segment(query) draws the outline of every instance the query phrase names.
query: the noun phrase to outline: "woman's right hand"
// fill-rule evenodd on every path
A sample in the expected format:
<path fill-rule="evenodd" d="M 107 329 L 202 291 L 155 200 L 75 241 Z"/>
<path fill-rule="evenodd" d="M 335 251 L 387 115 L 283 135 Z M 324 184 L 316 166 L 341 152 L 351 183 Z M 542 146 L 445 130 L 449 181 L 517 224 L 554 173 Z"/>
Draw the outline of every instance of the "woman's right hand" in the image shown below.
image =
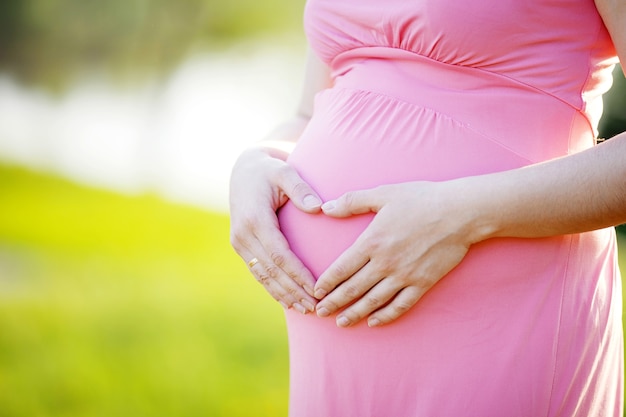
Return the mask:
<path fill-rule="evenodd" d="M 286 308 L 292 308 L 304 314 L 314 311 L 317 301 L 313 296 L 314 278 L 311 273 L 291 250 L 279 227 L 276 211 L 289 200 L 299 209 L 308 213 L 319 213 L 322 202 L 317 194 L 298 174 L 295 170 L 280 158 L 272 156 L 268 149 L 260 147 L 247 150 L 241 154 L 233 168 L 230 183 L 231 244 L 248 266 L 254 276 L 276 300 Z"/>

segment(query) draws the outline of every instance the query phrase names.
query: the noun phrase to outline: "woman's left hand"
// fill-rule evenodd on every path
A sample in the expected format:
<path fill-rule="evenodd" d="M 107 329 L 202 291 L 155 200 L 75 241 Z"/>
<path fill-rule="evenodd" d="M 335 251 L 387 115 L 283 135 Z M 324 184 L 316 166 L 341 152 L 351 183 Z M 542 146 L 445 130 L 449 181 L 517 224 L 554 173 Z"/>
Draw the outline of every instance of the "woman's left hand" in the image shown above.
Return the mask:
<path fill-rule="evenodd" d="M 321 299 L 316 308 L 318 316 L 326 317 L 353 303 L 337 316 L 336 322 L 339 327 L 349 327 L 368 316 L 368 325 L 372 327 L 390 323 L 406 312 L 431 288 L 463 259 L 468 250 L 476 231 L 472 229 L 474 213 L 467 209 L 460 195 L 468 196 L 453 181 L 440 183 L 428 182 L 415 182 L 381 186 L 370 190 L 348 192 L 336 200 L 325 203 L 322 208 L 326 215 L 339 218 L 370 212 L 376 213 L 374 219 L 359 237 L 319 278 L 314 289 L 316 298 Z"/>

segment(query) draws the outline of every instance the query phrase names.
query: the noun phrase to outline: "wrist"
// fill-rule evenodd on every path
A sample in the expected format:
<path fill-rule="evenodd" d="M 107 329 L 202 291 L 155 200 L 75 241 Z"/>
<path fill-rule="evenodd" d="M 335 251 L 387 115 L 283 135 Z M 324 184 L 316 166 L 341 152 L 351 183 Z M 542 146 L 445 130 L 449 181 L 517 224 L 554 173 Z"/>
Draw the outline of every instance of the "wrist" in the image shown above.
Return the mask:
<path fill-rule="evenodd" d="M 455 198 L 460 205 L 461 221 L 462 232 L 465 234 L 467 240 L 472 244 L 495 237 L 499 236 L 501 229 L 500 219 L 498 215 L 496 204 L 497 199 L 493 198 L 491 189 L 485 182 L 485 178 L 481 176 L 467 177 L 458 179 L 451 182 L 454 186 L 453 190 Z"/>
<path fill-rule="evenodd" d="M 309 118 L 301 115 L 297 115 L 289 120 L 279 125 L 275 128 L 263 139 L 252 146 L 253 149 L 261 149 L 267 154 L 278 159 L 285 160 L 294 148 L 297 141 L 307 125 Z"/>
<path fill-rule="evenodd" d="M 285 161 L 295 146 L 295 142 L 284 140 L 263 140 L 253 145 L 249 150 L 254 151 L 260 151 L 269 156 Z"/>

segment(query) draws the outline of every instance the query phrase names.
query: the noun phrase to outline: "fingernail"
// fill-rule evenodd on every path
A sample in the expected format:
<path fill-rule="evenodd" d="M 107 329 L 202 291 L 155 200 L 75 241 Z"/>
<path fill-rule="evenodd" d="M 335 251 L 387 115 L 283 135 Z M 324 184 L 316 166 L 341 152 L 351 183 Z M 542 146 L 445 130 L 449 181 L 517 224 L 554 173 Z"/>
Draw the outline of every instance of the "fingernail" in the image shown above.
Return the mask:
<path fill-rule="evenodd" d="M 304 205 L 308 208 L 312 208 L 319 207 L 322 203 L 318 198 L 311 194 L 307 194 L 302 200 Z"/>
<path fill-rule="evenodd" d="M 279 301 L 279 303 L 285 310 L 289 309 L 289 306 L 285 303 L 281 301 Z"/>
<path fill-rule="evenodd" d="M 371 327 L 376 327 L 381 325 L 382 324 L 380 320 L 376 318 L 372 318 L 368 320 L 368 326 Z"/>
<path fill-rule="evenodd" d="M 331 200 L 324 203 L 321 207 L 323 211 L 332 211 L 336 206 L 336 202 L 335 200 Z"/>
<path fill-rule="evenodd" d="M 292 306 L 294 309 L 302 314 L 307 314 L 307 310 L 300 304 L 298 303 L 294 303 Z"/>
<path fill-rule="evenodd" d="M 350 325 L 350 321 L 347 317 L 343 316 L 341 316 L 337 318 L 336 322 L 337 326 L 342 327 L 346 327 Z"/>
<path fill-rule="evenodd" d="M 324 307 L 322 307 L 318 309 L 317 312 L 318 317 L 326 317 L 330 315 L 330 313 L 328 309 Z"/>
<path fill-rule="evenodd" d="M 315 309 L 314 305 L 312 303 L 305 299 L 302 299 L 300 302 L 306 309 L 309 312 L 313 312 Z"/>
<path fill-rule="evenodd" d="M 316 297 L 314 298 L 320 299 L 324 298 L 327 294 L 325 290 L 321 289 L 317 289 L 319 290 L 316 290 L 314 296 Z"/>

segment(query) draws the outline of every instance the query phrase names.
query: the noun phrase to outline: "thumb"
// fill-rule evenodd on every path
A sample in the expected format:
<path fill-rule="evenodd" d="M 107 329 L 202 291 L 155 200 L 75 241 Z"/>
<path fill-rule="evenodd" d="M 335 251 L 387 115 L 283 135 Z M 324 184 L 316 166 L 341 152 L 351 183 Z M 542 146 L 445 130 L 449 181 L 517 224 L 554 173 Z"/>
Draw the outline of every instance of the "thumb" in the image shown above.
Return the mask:
<path fill-rule="evenodd" d="M 322 205 L 322 211 L 327 215 L 333 217 L 345 217 L 372 212 L 378 212 L 382 206 L 382 203 L 378 197 L 376 190 L 365 190 L 361 191 L 355 191 L 347 192 L 337 199 L 328 201 Z"/>
<path fill-rule="evenodd" d="M 292 167 L 290 169 L 283 171 L 281 181 L 281 188 L 286 195 L 297 208 L 308 213 L 314 213 L 319 211 L 322 204 L 322 200 L 309 184 L 304 181 Z"/>

